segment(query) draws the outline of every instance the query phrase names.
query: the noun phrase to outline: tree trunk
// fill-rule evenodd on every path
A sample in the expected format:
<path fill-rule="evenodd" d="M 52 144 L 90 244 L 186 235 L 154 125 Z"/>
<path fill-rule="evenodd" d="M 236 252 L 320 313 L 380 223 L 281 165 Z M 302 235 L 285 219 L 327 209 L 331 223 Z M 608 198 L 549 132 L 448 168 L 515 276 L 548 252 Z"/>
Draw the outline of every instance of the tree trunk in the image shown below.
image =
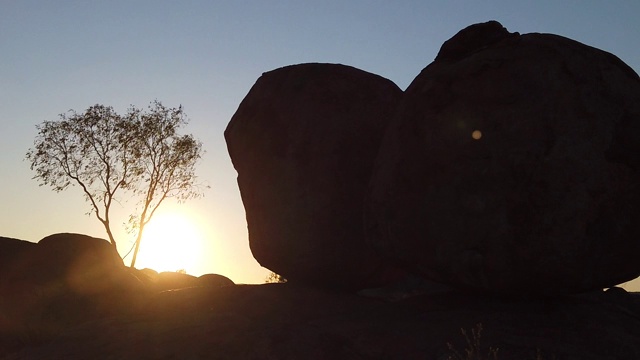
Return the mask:
<path fill-rule="evenodd" d="M 130 266 L 132 268 L 134 268 L 136 260 L 137 260 L 137 255 L 139 251 L 142 236 L 145 224 L 146 223 L 142 222 L 141 223 L 136 240 L 135 247 Z"/>
<path fill-rule="evenodd" d="M 118 251 L 116 242 L 110 227 L 109 221 L 103 221 L 101 220 L 109 238 L 109 240 L 114 249 L 114 250 L 119 257 L 120 255 Z"/>

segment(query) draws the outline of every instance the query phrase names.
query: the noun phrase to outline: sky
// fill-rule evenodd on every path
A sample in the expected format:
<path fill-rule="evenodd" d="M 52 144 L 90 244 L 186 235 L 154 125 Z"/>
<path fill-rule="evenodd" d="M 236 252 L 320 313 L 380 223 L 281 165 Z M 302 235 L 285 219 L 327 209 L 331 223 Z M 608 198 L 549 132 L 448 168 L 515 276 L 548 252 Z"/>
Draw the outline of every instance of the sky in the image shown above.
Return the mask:
<path fill-rule="evenodd" d="M 269 272 L 254 260 L 249 249 L 245 213 L 222 133 L 244 96 L 262 73 L 287 65 L 309 62 L 341 63 L 386 77 L 404 90 L 418 73 L 435 58 L 442 43 L 463 28 L 474 23 L 497 19 L 510 31 L 524 33 L 538 32 L 562 35 L 615 54 L 638 72 L 640 68 L 640 1 L 553 0 L 523 1 L 512 0 L 370 1 L 357 0 L 297 1 L 170 1 L 160 0 L 64 1 L 0 0 L 0 204 L 0 235 L 36 242 L 50 233 L 75 232 L 103 238 L 107 237 L 98 220 L 85 214 L 89 208 L 77 187 L 57 194 L 47 187 L 39 187 L 24 157 L 37 134 L 35 126 L 45 120 L 54 120 L 72 108 L 80 112 L 97 103 L 112 106 L 121 113 L 131 105 L 145 107 L 156 98 L 171 108 L 182 104 L 191 122 L 184 130 L 200 139 L 206 152 L 198 168 L 199 178 L 210 186 L 203 198 L 182 204 L 170 202 L 161 207 L 158 216 L 169 224 L 176 216 L 192 225 L 182 232 L 196 239 L 187 263 L 174 264 L 192 274 L 219 273 L 239 283 L 261 283 Z M 121 227 L 115 229 L 122 253 L 130 247 L 129 238 Z M 139 266 L 144 266 L 145 245 L 150 255 L 152 245 L 142 242 Z M 124 217 L 132 204 L 123 203 L 114 215 Z M 639 279 L 624 285 L 629 290 L 640 291 Z"/>

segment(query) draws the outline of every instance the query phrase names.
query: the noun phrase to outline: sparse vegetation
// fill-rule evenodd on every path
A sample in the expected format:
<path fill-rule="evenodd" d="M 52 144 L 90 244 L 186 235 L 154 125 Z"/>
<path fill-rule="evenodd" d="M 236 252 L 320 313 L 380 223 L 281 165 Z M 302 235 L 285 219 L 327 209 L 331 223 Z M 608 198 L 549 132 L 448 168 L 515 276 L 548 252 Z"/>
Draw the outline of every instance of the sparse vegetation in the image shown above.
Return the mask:
<path fill-rule="evenodd" d="M 287 279 L 286 279 L 280 275 L 274 272 L 271 272 L 265 279 L 265 283 L 286 283 L 287 281 Z"/>
<path fill-rule="evenodd" d="M 465 349 L 461 352 L 451 343 L 447 343 L 447 347 L 451 353 L 447 359 L 450 360 L 499 360 L 498 357 L 499 348 L 493 347 L 483 348 L 480 342 L 483 329 L 482 323 L 478 323 L 474 329 L 471 329 L 471 335 L 463 328 L 460 329 L 466 343 Z M 535 356 L 530 359 L 535 360 L 543 360 L 545 359 L 540 348 L 536 348 Z M 555 355 L 550 359 L 555 360 Z"/>
<path fill-rule="evenodd" d="M 466 347 L 462 352 L 456 349 L 456 347 L 451 343 L 447 343 L 448 349 L 452 354 L 447 358 L 450 360 L 498 360 L 498 354 L 499 350 L 498 348 L 490 347 L 487 349 L 483 349 L 480 343 L 483 328 L 481 323 L 477 323 L 475 329 L 471 329 L 471 333 L 470 336 L 464 328 L 461 328 L 461 332 L 466 342 Z"/>

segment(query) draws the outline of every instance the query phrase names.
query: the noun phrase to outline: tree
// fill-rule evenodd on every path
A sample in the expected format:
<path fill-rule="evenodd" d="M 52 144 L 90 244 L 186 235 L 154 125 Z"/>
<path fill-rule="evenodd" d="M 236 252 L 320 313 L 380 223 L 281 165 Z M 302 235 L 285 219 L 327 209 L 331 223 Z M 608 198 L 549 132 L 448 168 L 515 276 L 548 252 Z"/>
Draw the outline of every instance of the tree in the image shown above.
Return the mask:
<path fill-rule="evenodd" d="M 110 213 L 114 202 L 119 202 L 126 196 L 136 199 L 136 209 L 129 219 L 130 227 L 135 234 L 135 248 L 130 267 L 134 267 L 145 227 L 159 206 L 168 198 L 176 198 L 179 202 L 202 196 L 201 187 L 196 181 L 195 167 L 202 154 L 202 144 L 191 135 L 179 135 L 178 130 L 188 122 L 181 106 L 177 108 L 166 108 L 157 100 L 150 104 L 146 111 L 131 106 L 125 115 L 118 115 L 111 106 L 95 105 L 80 114 L 72 110 L 67 114 L 60 114 L 57 121 L 46 121 L 36 126 L 38 133 L 33 147 L 28 150 L 26 157 L 35 173 L 34 179 L 38 180 L 40 186 L 49 185 L 58 193 L 74 185 L 79 186 L 90 205 L 89 215 L 93 213 L 103 225 L 111 243 L 117 251 L 117 244 L 113 234 Z"/>

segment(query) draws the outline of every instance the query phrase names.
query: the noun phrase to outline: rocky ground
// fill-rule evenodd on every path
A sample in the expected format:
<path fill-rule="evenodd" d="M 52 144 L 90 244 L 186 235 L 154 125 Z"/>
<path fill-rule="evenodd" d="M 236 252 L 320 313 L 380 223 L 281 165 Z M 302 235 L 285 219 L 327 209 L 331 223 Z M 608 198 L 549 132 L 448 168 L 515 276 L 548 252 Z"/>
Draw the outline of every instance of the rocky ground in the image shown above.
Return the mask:
<path fill-rule="evenodd" d="M 371 290 L 357 294 L 296 287 L 284 284 L 195 287 L 155 293 L 120 313 L 102 317 L 68 327 L 51 337 L 39 338 L 37 333 L 24 333 L 21 345 L 3 353 L 2 360 L 34 359 L 457 359 L 448 344 L 466 357 L 465 350 L 478 351 L 481 359 L 489 359 L 490 348 L 497 350 L 497 359 L 640 359 L 640 295 L 617 288 L 602 292 L 540 299 L 501 298 L 450 291 L 431 291 L 402 298 L 401 289 Z M 475 344 L 473 331 L 477 333 L 479 325 L 482 329 Z M 468 344 L 461 330 L 465 330 L 472 344 Z"/>

